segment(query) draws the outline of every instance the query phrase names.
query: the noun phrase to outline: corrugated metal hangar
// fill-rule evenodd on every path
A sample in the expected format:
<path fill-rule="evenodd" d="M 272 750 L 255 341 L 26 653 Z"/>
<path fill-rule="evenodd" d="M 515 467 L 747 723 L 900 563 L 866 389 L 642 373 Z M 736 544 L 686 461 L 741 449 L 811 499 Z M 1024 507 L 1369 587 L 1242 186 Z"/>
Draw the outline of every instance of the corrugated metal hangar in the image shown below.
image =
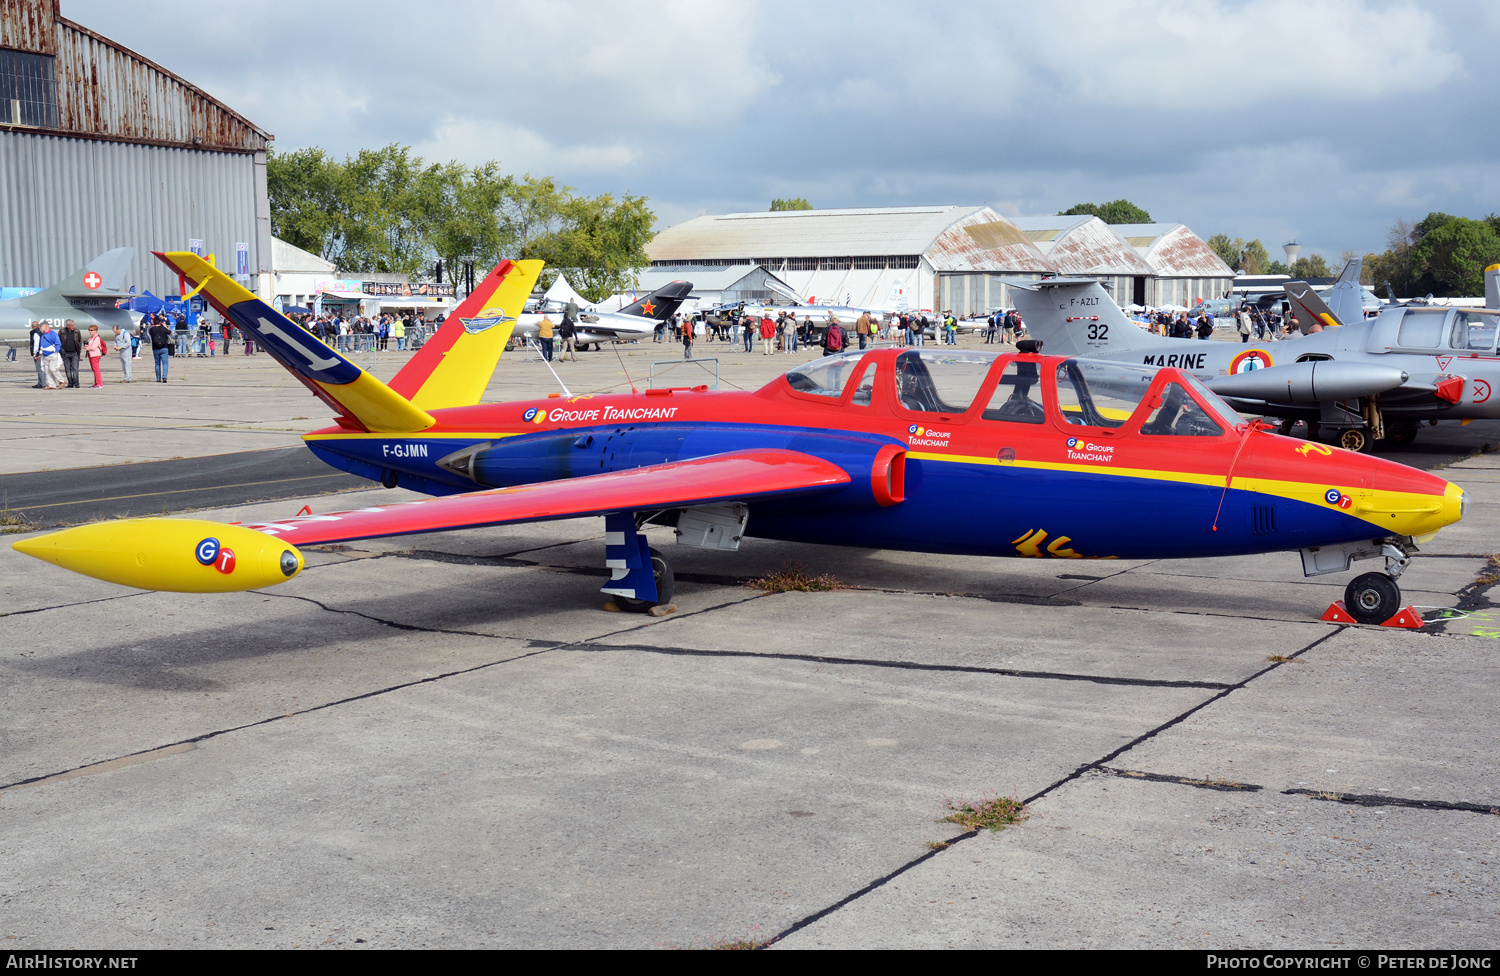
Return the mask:
<path fill-rule="evenodd" d="M 57 0 L 0 0 L 0 285 L 48 286 L 112 247 L 134 246 L 137 250 L 126 282 L 158 293 L 176 292 L 177 282 L 149 251 L 187 248 L 198 239 L 224 269 L 237 269 L 237 244 L 247 244 L 250 287 L 263 293 L 269 286 L 271 263 L 270 215 L 265 166 L 270 135 L 201 90 L 145 58 L 61 16 Z"/>
<path fill-rule="evenodd" d="M 647 247 L 654 268 L 691 279 L 691 268 L 705 265 L 724 275 L 756 264 L 793 287 L 805 301 L 896 308 L 903 299 L 913 309 L 948 309 L 959 315 L 981 314 L 1013 304 L 1002 279 L 1055 273 L 1101 276 L 1122 304 L 1163 305 L 1186 296 L 1221 297 L 1233 283 L 1233 273 L 1195 234 L 1181 225 L 1150 225 L 1135 229 L 1138 238 L 1154 228 L 1158 233 L 1142 246 L 1093 216 L 1060 216 L 1008 219 L 987 207 L 946 206 L 739 213 L 701 216 L 661 231 Z"/>

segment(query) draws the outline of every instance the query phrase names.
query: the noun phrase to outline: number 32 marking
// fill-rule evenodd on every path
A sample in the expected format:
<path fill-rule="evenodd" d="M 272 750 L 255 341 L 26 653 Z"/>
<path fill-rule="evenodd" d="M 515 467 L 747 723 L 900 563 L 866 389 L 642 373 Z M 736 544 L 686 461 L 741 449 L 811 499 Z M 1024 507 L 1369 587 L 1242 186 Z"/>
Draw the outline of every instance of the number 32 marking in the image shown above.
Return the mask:
<path fill-rule="evenodd" d="M 1109 326 L 1106 324 L 1092 323 L 1087 326 L 1087 337 L 1091 340 L 1107 340 Z"/>

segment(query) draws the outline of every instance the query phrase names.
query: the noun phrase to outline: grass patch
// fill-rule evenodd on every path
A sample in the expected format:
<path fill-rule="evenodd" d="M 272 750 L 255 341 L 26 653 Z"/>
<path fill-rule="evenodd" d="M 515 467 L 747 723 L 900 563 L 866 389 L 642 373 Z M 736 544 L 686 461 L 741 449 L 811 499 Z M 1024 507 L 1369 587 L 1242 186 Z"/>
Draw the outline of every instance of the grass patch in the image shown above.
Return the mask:
<path fill-rule="evenodd" d="M 1274 654 L 1267 657 L 1265 660 L 1274 663 L 1302 663 L 1300 659 L 1288 655 Z"/>
<path fill-rule="evenodd" d="M 743 937 L 713 941 L 706 944 L 691 942 L 686 945 L 667 944 L 667 948 L 686 950 L 754 950 L 762 948 L 771 941 L 760 937 L 760 926 L 756 924 Z"/>
<path fill-rule="evenodd" d="M 931 841 L 930 840 L 925 842 L 927 847 L 931 850 L 935 851 L 945 849 L 951 847 L 953 843 L 949 842 Z"/>
<path fill-rule="evenodd" d="M 844 584 L 831 574 L 812 576 L 799 566 L 789 564 L 779 570 L 748 582 L 746 586 L 769 593 L 778 593 L 794 591 L 805 592 L 817 592 L 838 590 L 844 588 Z"/>
<path fill-rule="evenodd" d="M 13 512 L 7 509 L 0 512 L 0 534 L 16 534 L 30 532 L 39 527 L 30 521 L 23 513 Z"/>
<path fill-rule="evenodd" d="M 999 831 L 1027 819 L 1025 804 L 1017 798 L 1001 796 L 982 796 L 973 800 L 961 797 L 956 800 L 945 797 L 943 801 L 943 809 L 947 812 L 942 821 L 956 824 L 969 830 L 987 829 L 993 831 Z"/>

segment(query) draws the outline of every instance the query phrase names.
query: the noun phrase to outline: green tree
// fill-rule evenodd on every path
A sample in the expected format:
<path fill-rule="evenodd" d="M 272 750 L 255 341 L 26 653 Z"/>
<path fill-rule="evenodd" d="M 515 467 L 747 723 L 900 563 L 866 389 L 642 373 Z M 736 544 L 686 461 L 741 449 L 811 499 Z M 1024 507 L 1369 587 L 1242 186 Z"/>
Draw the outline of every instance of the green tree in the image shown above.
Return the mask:
<path fill-rule="evenodd" d="M 582 198 L 550 177 L 504 175 L 497 161 L 470 168 L 455 162 L 431 165 L 404 146 L 363 150 L 339 162 L 317 147 L 269 156 L 268 175 L 273 234 L 332 261 L 340 273 L 393 272 L 416 276 L 438 259 L 457 272 L 464 261 L 486 270 L 504 257 L 534 257 L 548 260 L 547 285 L 564 269 L 574 276 L 583 293 L 596 298 L 630 287 L 649 260 L 644 251 L 655 219 L 644 198 L 634 196 Z"/>
<path fill-rule="evenodd" d="M 806 198 L 793 198 L 785 199 L 777 198 L 772 200 L 769 211 L 786 211 L 809 210 L 815 209 Z"/>
<path fill-rule="evenodd" d="M 1060 215 L 1089 215 L 1098 217 L 1107 224 L 1143 224 L 1152 222 L 1149 212 L 1124 199 L 1120 199 L 1101 205 L 1089 203 L 1079 203 L 1060 213 Z"/>
<path fill-rule="evenodd" d="M 1292 265 L 1288 273 L 1295 279 L 1332 277 L 1333 273 L 1321 254 L 1312 254 L 1305 257 L 1299 257 Z"/>
<path fill-rule="evenodd" d="M 1249 274 L 1265 274 L 1271 265 L 1270 258 L 1259 238 L 1246 243 L 1242 238 L 1230 239 L 1227 235 L 1217 234 L 1208 239 L 1206 243 L 1231 269 Z"/>
<path fill-rule="evenodd" d="M 319 148 L 311 147 L 284 154 L 268 149 L 267 154 L 267 179 L 271 213 L 272 232 L 276 237 L 312 253 L 324 255 L 334 246 L 334 239 L 340 234 L 338 165 Z"/>
<path fill-rule="evenodd" d="M 1488 221 L 1453 217 L 1425 231 L 1415 246 L 1413 256 L 1415 263 L 1424 269 L 1419 288 L 1425 283 L 1431 293 L 1452 296 L 1478 297 L 1484 294 L 1483 268 L 1500 261 L 1500 237 Z"/>
<path fill-rule="evenodd" d="M 1232 240 L 1226 235 L 1221 233 L 1211 236 L 1206 242 L 1221 260 L 1232 268 L 1238 263 L 1243 246 L 1243 241 Z"/>
<path fill-rule="evenodd" d="M 1244 246 L 1241 255 L 1240 263 L 1235 269 L 1253 275 L 1266 274 L 1272 260 L 1259 239 L 1255 239 Z"/>
<path fill-rule="evenodd" d="M 473 262 L 477 268 L 492 268 L 502 257 L 516 252 L 516 239 L 513 228 L 506 218 L 506 209 L 516 187 L 513 178 L 500 173 L 498 163 L 492 161 L 468 170 L 451 163 L 445 171 L 444 201 L 430 235 L 431 248 L 456 277 L 463 262 Z"/>
<path fill-rule="evenodd" d="M 639 269 L 650 264 L 644 247 L 651 239 L 655 217 L 643 197 L 627 196 L 617 202 L 610 193 L 593 198 L 567 197 L 558 216 L 558 229 L 534 238 L 522 248 L 522 257 L 543 259 L 558 270 L 566 270 L 578 292 L 594 302 L 627 289 L 637 282 Z"/>

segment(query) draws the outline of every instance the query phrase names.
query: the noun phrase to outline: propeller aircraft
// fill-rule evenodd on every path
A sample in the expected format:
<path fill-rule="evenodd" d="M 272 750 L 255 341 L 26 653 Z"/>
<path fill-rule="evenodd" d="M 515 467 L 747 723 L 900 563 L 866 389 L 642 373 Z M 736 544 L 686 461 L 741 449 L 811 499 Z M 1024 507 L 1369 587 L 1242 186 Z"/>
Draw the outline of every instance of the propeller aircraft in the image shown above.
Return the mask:
<path fill-rule="evenodd" d="M 1500 417 L 1500 355 L 1496 355 L 1500 309 L 1389 307 L 1376 318 L 1343 322 L 1310 289 L 1289 300 L 1303 305 L 1303 314 L 1323 325 L 1319 331 L 1278 341 L 1241 343 L 1161 337 L 1129 320 L 1096 279 L 1059 277 L 1009 281 L 1029 333 L 1057 353 L 1155 367 L 1173 367 L 1188 371 L 1240 411 L 1279 419 L 1286 434 L 1298 420 L 1333 430 L 1340 448 L 1367 452 L 1378 439 L 1393 444 L 1411 443 L 1422 422 Z"/>
<path fill-rule="evenodd" d="M 1174 558 L 1299 551 L 1307 575 L 1347 571 L 1355 560 L 1381 559 L 1385 569 L 1360 575 L 1346 589 L 1348 611 L 1362 622 L 1387 622 L 1399 609 L 1398 577 L 1418 545 L 1463 515 L 1465 493 L 1440 477 L 1378 458 L 1280 436 L 1244 419 L 1186 370 L 1046 355 L 1030 340 L 1014 354 L 936 348 L 884 348 L 830 355 L 799 366 L 755 391 L 711 391 L 702 386 L 488 404 L 478 403 L 541 267 L 537 261 L 503 261 L 390 382 L 383 384 L 191 252 L 158 255 L 334 411 L 335 423 L 304 435 L 308 448 L 331 465 L 391 487 L 400 485 L 434 498 L 240 525 L 181 518 L 106 521 L 18 541 L 15 549 L 79 573 L 138 588 L 190 592 L 245 591 L 294 578 L 305 565 L 298 547 L 386 536 L 603 515 L 606 593 L 623 609 L 668 611 L 674 588 L 671 565 L 643 534 L 648 525 L 672 527 L 679 544 L 734 551 L 744 537 L 922 552 L 1037 558 Z"/>

